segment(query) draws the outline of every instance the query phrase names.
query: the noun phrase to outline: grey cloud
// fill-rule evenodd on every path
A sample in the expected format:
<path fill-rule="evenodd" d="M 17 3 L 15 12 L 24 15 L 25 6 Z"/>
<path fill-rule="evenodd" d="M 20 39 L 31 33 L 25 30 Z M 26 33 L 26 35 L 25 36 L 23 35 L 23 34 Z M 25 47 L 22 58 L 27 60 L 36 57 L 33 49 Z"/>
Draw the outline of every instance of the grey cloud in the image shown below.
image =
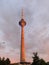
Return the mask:
<path fill-rule="evenodd" d="M 4 42 L 0 42 L 0 50 L 4 50 L 6 46 L 2 43 Z"/>
<path fill-rule="evenodd" d="M 13 0 L 15 1 L 11 0 L 4 0 L 0 1 L 0 31 L 2 28 L 2 30 L 4 34 L 3 38 L 4 37 L 3 39 L 6 41 L 7 44 L 4 45 L 7 46 L 8 49 L 6 50 L 4 51 L 7 51 L 8 50 L 9 52 L 6 53 L 10 53 L 10 51 L 13 52 L 16 54 L 16 50 L 18 50 L 19 52 L 21 42 L 20 41 L 21 36 L 21 32 L 19 24 L 19 20 L 21 19 L 21 9 L 24 8 L 24 14 L 25 12 L 24 17 L 25 19 L 27 24 L 25 28 L 25 44 L 26 52 L 27 50 L 26 55 L 27 53 L 27 51 L 29 55 L 28 56 L 29 58 L 31 52 L 32 53 L 34 51 L 38 51 L 42 56 L 42 54 L 47 52 L 47 45 L 49 46 L 48 44 L 49 40 L 48 42 L 49 36 L 49 13 L 48 15 L 49 11 L 49 0 L 45 1 L 47 0 L 30 0 L 32 1 L 28 0 L 20 0 L 22 1 L 18 0 Z M 2 49 L 3 48 L 5 47 L 1 45 Z M 45 44 L 45 43 L 47 43 L 46 47 Z M 18 54 L 20 53 L 18 52 L 17 52 Z M 46 48 L 43 47 L 45 46 Z M 41 44 L 41 48 L 40 46 Z"/>

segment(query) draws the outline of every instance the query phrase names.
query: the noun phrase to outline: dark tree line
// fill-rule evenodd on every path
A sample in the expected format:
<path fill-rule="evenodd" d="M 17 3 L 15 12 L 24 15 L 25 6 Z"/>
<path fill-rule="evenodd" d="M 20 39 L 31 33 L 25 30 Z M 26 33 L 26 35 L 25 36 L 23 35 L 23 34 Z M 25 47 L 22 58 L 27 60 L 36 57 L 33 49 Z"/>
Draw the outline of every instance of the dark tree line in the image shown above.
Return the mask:
<path fill-rule="evenodd" d="M 2 59 L 0 56 L 0 65 L 9 65 L 10 63 L 10 62 L 9 58 L 5 59 L 4 56 Z"/>
<path fill-rule="evenodd" d="M 49 65 L 49 62 L 45 62 L 45 60 L 39 58 L 38 53 L 37 52 L 32 54 L 35 55 L 31 58 L 33 58 L 33 61 L 31 65 Z"/>

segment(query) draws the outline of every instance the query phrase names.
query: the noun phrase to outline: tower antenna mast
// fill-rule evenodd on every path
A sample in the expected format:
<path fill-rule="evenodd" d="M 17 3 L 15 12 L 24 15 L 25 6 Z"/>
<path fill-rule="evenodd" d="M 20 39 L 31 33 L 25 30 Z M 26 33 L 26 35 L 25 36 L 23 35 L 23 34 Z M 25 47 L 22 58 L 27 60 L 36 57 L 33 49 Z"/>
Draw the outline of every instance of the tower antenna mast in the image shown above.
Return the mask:
<path fill-rule="evenodd" d="M 24 18 L 24 9 L 22 7 L 22 13 L 21 14 L 23 20 Z"/>

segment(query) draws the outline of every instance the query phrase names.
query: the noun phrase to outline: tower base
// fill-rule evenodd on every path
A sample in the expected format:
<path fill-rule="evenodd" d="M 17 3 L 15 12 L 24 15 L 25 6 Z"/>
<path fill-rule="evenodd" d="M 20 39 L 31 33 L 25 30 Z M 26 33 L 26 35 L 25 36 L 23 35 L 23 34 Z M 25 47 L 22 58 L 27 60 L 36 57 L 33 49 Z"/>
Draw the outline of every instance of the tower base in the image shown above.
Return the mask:
<path fill-rule="evenodd" d="M 9 65 L 31 65 L 31 63 L 29 62 L 20 62 L 11 64 Z"/>
<path fill-rule="evenodd" d="M 21 65 L 31 65 L 31 63 L 29 62 L 20 62 Z"/>

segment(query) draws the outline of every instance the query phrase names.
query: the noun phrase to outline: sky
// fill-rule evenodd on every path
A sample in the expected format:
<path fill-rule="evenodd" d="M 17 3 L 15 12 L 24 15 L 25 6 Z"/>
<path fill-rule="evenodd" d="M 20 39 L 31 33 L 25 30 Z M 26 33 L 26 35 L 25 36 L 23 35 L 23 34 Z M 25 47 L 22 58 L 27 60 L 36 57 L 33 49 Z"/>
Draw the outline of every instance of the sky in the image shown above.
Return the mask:
<path fill-rule="evenodd" d="M 19 26 L 19 22 L 21 19 L 21 12 L 23 7 L 24 11 L 24 19 L 26 22 L 27 23 L 24 29 L 25 33 L 24 31 L 25 35 L 25 47 L 26 61 L 30 62 L 28 61 L 32 62 L 32 61 L 33 52 L 38 52 L 39 57 L 45 59 L 43 60 L 49 61 L 49 0 L 0 0 L 0 56 L 3 57 L 8 58 L 6 57 L 10 58 L 11 62 L 12 63 L 19 62 L 20 60 L 20 53 L 21 39 L 21 27 Z"/>

